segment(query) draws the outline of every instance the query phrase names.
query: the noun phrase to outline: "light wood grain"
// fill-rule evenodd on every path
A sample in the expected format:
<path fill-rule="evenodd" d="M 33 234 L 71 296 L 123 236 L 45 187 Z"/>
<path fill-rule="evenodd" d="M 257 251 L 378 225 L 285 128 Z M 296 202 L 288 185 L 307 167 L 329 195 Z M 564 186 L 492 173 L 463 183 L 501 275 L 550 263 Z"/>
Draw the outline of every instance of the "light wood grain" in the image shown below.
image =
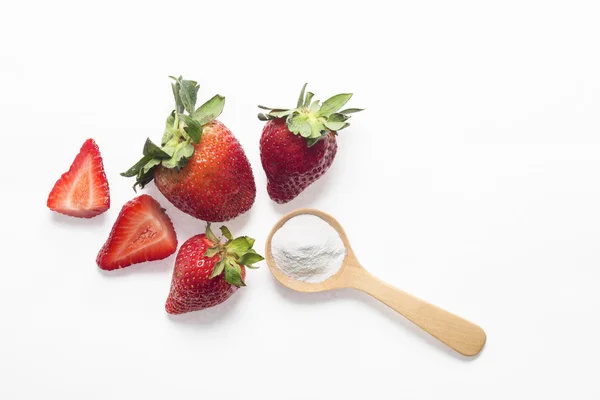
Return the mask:
<path fill-rule="evenodd" d="M 451 348 L 466 356 L 474 356 L 480 352 L 486 341 L 486 335 L 482 328 L 464 319 L 398 289 L 376 278 L 363 268 L 354 254 L 347 236 L 339 222 L 328 214 L 318 210 L 310 209 L 300 209 L 287 214 L 278 221 L 272 229 L 267 239 L 265 252 L 267 265 L 277 280 L 284 285 L 294 290 L 302 292 L 315 292 L 343 288 L 354 288 L 367 293 L 390 307 Z M 283 273 L 277 266 L 271 252 L 271 241 L 274 233 L 290 219 L 301 214 L 311 214 L 319 217 L 336 229 L 346 248 L 346 256 L 340 270 L 333 276 L 322 282 L 316 283 L 308 283 L 293 279 Z"/>

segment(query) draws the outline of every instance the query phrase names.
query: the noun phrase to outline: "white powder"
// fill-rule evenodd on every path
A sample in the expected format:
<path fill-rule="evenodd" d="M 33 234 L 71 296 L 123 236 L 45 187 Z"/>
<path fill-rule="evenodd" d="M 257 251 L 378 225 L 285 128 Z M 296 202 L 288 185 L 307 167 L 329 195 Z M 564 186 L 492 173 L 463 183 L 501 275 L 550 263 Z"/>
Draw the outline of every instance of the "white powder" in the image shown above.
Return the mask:
<path fill-rule="evenodd" d="M 281 270 L 290 277 L 301 281 L 312 283 L 322 282 L 335 274 L 341 267 L 346 254 L 346 249 L 337 231 L 326 222 L 317 216 L 306 214 L 302 214 L 288 220 L 274 235 L 271 242 L 271 250 L 277 266 Z"/>

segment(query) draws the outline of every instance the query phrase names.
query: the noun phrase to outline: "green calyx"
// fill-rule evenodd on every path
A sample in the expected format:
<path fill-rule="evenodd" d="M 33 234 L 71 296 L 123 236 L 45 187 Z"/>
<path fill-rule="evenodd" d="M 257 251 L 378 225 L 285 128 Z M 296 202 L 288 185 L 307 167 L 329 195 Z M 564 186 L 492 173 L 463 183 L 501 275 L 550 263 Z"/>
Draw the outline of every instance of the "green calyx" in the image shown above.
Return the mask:
<path fill-rule="evenodd" d="M 348 121 L 351 114 L 361 111 L 364 109 L 350 108 L 340 111 L 340 110 L 352 97 L 352 93 L 345 93 L 332 96 L 321 104 L 318 100 L 313 100 L 314 93 L 309 92 L 305 92 L 307 84 L 304 84 L 297 103 L 297 107 L 293 109 L 271 108 L 259 105 L 258 107 L 269 112 L 265 113 L 259 113 L 258 118 L 263 121 L 279 118 L 286 118 L 286 123 L 289 130 L 293 133 L 301 136 L 305 138 L 309 147 L 332 132 L 337 132 L 349 126 Z"/>
<path fill-rule="evenodd" d="M 234 238 L 228 228 L 225 225 L 220 227 L 223 237 L 217 238 L 210 227 L 210 223 L 207 223 L 206 233 L 206 237 L 216 245 L 206 250 L 204 255 L 209 258 L 217 256 L 219 258 L 210 276 L 211 279 L 222 274 L 227 282 L 238 287 L 246 286 L 242 278 L 241 271 L 241 265 L 254 269 L 259 267 L 253 265 L 265 259 L 261 255 L 257 254 L 253 247 L 255 240 L 249 237 L 245 236 Z"/>
<path fill-rule="evenodd" d="M 174 81 L 172 88 L 176 107 L 167 118 L 165 130 L 159 147 L 148 138 L 143 149 L 143 157 L 129 169 L 120 174 L 125 177 L 136 177 L 136 181 L 133 187 L 135 191 L 138 185 L 142 188 L 154 178 L 155 169 L 159 164 L 166 168 L 182 169 L 195 152 L 194 144 L 198 144 L 201 139 L 204 126 L 218 117 L 224 108 L 225 98 L 220 95 L 216 95 L 196 109 L 195 108 L 199 86 L 196 81 L 184 80 L 181 76 L 177 78 L 170 76 Z"/>

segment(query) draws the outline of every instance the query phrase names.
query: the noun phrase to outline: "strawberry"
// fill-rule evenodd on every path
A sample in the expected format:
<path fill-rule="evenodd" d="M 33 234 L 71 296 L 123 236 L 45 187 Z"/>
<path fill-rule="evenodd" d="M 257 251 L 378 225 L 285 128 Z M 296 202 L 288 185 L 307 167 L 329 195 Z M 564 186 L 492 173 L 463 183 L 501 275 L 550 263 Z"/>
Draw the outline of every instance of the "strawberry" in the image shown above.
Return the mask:
<path fill-rule="evenodd" d="M 110 206 L 109 188 L 98 146 L 93 139 L 88 139 L 84 143 L 68 171 L 61 176 L 52 189 L 47 200 L 47 207 L 54 211 L 74 217 L 85 218 L 92 218 L 108 210 Z"/>
<path fill-rule="evenodd" d="M 223 110 L 225 98 L 218 94 L 194 110 L 199 87 L 196 82 L 170 77 L 176 81 L 172 85 L 176 106 L 167 119 L 166 128 L 160 147 L 148 139 L 144 146 L 142 159 L 122 175 L 128 177 L 136 176 L 134 190 L 138 186 L 143 187 L 154 179 L 156 186 L 163 195 L 180 210 L 202 220 L 214 222 L 229 220 L 249 210 L 253 204 L 256 194 L 256 187 L 251 167 L 240 144 L 227 127 L 216 119 Z"/>
<path fill-rule="evenodd" d="M 264 259 L 253 250 L 254 239 L 244 236 L 233 239 L 229 230 L 224 225 L 220 228 L 225 238 L 217 238 L 207 223 L 206 233 L 197 235 L 186 241 L 181 247 L 177 256 L 170 290 L 165 307 L 167 312 L 171 314 L 180 314 L 212 307 L 225 301 L 240 287 L 245 285 L 244 281 L 246 273 L 245 267 L 256 268 L 254 264 Z"/>
<path fill-rule="evenodd" d="M 362 111 L 362 109 L 351 108 L 339 111 L 351 98 L 352 94 L 339 94 L 327 99 L 321 106 L 318 100 L 312 101 L 313 93 L 309 92 L 305 95 L 306 83 L 302 89 L 296 109 L 276 109 L 262 106 L 258 107 L 270 111 L 265 114 L 259 113 L 258 118 L 263 121 L 268 121 L 263 128 L 260 144 L 261 162 L 267 177 L 267 190 L 271 199 L 278 203 L 286 203 L 292 200 L 327 171 L 331 165 L 337 152 L 337 132 L 349 126 L 348 120 L 351 113 Z"/>
<path fill-rule="evenodd" d="M 126 267 L 138 263 L 163 259 L 174 253 L 177 247 L 177 237 L 171 221 L 159 203 L 150 196 L 144 194 L 127 202 L 120 211 L 107 240 L 101 249 L 96 260 L 99 267 L 105 270 L 113 270 Z"/>

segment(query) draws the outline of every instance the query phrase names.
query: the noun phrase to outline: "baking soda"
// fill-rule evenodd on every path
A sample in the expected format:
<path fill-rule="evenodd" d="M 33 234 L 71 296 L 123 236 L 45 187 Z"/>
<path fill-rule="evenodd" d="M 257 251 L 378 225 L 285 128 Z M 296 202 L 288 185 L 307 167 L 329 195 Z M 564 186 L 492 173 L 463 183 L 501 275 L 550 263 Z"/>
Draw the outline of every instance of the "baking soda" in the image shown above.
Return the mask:
<path fill-rule="evenodd" d="M 321 282 L 336 274 L 341 267 L 346 255 L 346 249 L 337 231 L 325 221 L 315 215 L 302 214 L 288 220 L 273 236 L 271 243 L 271 250 L 277 266 L 281 270 L 290 277 L 304 282 L 315 283 Z"/>

